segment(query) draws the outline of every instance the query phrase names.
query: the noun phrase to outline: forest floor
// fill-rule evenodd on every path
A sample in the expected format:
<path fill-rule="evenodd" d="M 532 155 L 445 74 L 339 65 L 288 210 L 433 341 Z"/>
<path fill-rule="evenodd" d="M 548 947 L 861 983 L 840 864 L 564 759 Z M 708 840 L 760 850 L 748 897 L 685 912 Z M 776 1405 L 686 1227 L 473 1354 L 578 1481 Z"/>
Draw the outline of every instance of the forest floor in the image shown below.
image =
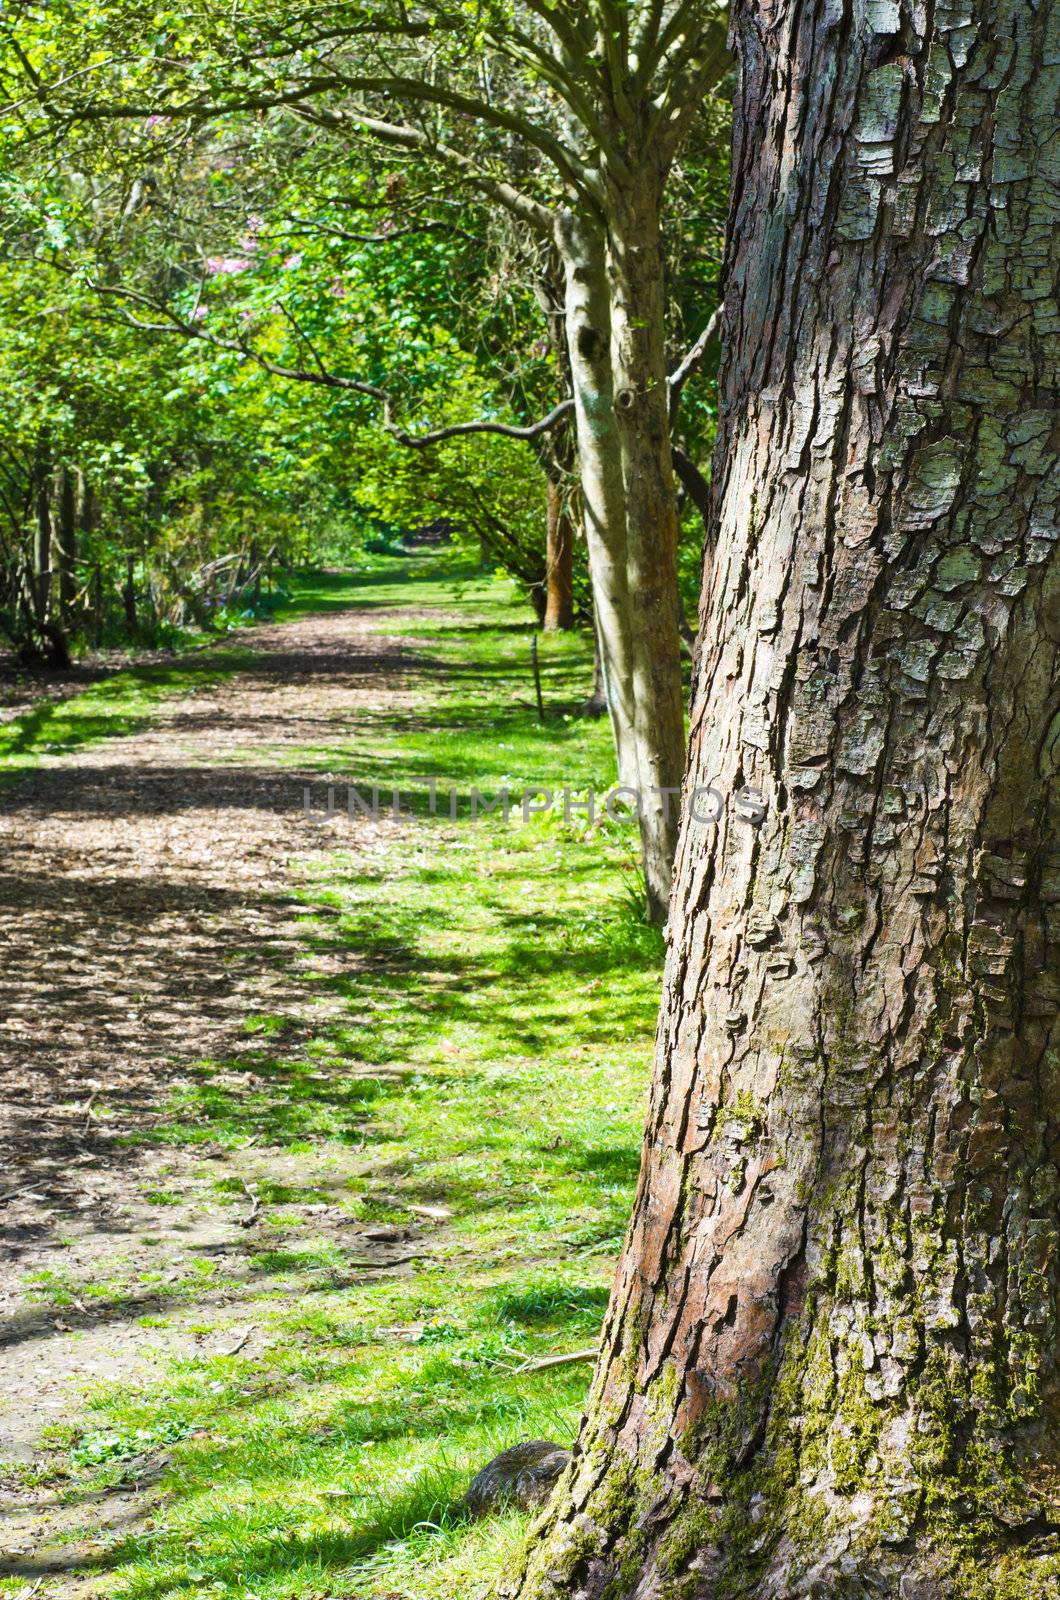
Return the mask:
<path fill-rule="evenodd" d="M 542 640 L 546 722 L 533 709 L 525 607 L 506 580 L 454 574 L 430 556 L 373 575 L 311 574 L 282 619 L 176 661 L 143 663 L 42 703 L 0 727 L 0 877 L 5 950 L 0 958 L 0 1596 L 348 1596 L 363 1600 L 476 1600 L 511 1556 L 525 1524 L 514 1512 L 469 1525 L 457 1505 L 471 1474 L 498 1449 L 532 1435 L 570 1440 L 591 1370 L 586 1364 L 520 1374 L 521 1360 L 593 1343 L 635 1181 L 661 957 L 658 936 L 639 919 L 629 828 L 550 815 L 468 818 L 468 788 L 606 788 L 613 775 L 607 726 L 576 715 L 591 678 L 591 644 L 578 634 Z M 425 796 L 430 776 L 464 797 L 456 815 L 346 815 L 346 783 Z M 322 811 L 327 782 L 336 784 L 336 814 Z"/>

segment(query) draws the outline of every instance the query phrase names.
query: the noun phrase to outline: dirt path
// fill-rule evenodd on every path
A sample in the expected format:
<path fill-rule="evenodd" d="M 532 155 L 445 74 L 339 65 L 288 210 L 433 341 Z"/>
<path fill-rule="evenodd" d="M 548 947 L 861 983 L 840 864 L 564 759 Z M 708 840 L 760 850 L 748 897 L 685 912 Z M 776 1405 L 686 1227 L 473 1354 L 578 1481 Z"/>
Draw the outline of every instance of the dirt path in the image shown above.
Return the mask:
<path fill-rule="evenodd" d="M 268 1271 L 253 1265 L 258 1186 L 283 1184 L 315 1233 L 340 1232 L 355 1272 L 399 1272 L 418 1243 L 405 1230 L 359 1229 L 329 1203 L 360 1159 L 354 1143 L 342 1154 L 269 1146 L 267 1124 L 259 1136 L 188 1144 L 143 1142 L 203 1058 L 224 1062 L 210 1084 L 237 1100 L 254 1096 L 263 1038 L 246 1028 L 247 1016 L 266 1015 L 269 1037 L 296 1059 L 309 1006 L 316 1020 L 342 1004 L 318 978 L 355 967 L 357 951 L 305 937 L 306 904 L 291 893 L 308 882 L 314 855 L 334 845 L 334 830 L 301 816 L 302 778 L 321 782 L 321 766 L 300 767 L 307 748 L 341 778 L 341 748 L 372 719 L 411 705 L 412 639 L 379 634 L 355 613 L 335 613 L 255 630 L 247 639 L 254 665 L 223 681 L 209 681 L 163 709 L 147 730 L 49 761 L 0 800 L 0 1195 L 0 1462 L 8 1463 L 0 1490 L 0 1577 L 23 1577 L 45 1595 L 85 1593 L 98 1533 L 146 1516 L 163 1457 L 140 1462 L 124 1487 L 86 1506 L 34 1487 L 28 1467 L 49 1427 L 70 1423 L 88 1380 L 139 1377 L 179 1350 L 253 1348 L 253 1302 L 270 1290 Z M 383 849 L 394 822 L 341 819 L 342 846 L 368 859 Z M 414 611 L 373 611 L 373 622 L 414 631 Z M 164 1306 L 166 1327 L 144 1326 Z"/>

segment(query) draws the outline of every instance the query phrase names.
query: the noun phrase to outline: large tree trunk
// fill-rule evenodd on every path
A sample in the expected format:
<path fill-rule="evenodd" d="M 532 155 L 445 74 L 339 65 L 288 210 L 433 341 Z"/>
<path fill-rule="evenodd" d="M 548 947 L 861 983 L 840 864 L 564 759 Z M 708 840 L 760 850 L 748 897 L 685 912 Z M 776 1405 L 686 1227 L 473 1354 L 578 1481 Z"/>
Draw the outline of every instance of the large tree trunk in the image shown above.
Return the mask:
<path fill-rule="evenodd" d="M 1057 189 L 1045 161 L 1056 140 L 1060 0 L 976 0 L 910 9 L 896 0 L 737 0 L 733 32 L 739 63 L 719 441 L 715 469 L 717 552 L 707 577 L 656 1074 L 638 1197 L 608 1316 L 587 1419 L 570 1467 L 516 1589 L 522 1600 L 700 1600 L 875 1596 L 887 1600 L 1045 1600 L 1060 1579 L 1060 1396 L 1057 1372 L 1060 1215 L 1060 528 L 1057 511 Z M 711 784 L 727 798 L 719 827 L 698 822 L 690 791 Z M 744 822 L 733 797 L 747 783 L 764 796 L 764 820 Z"/>
<path fill-rule="evenodd" d="M 662 327 L 662 280 L 656 203 L 646 193 L 643 209 L 629 215 L 616 206 L 609 235 L 585 216 L 563 211 L 557 224 L 557 246 L 565 269 L 567 330 L 590 573 L 621 785 L 637 793 L 643 863 L 649 915 L 662 922 L 667 912 L 677 827 L 677 799 L 683 765 L 684 729 L 677 611 L 676 502 L 669 453 Z"/>

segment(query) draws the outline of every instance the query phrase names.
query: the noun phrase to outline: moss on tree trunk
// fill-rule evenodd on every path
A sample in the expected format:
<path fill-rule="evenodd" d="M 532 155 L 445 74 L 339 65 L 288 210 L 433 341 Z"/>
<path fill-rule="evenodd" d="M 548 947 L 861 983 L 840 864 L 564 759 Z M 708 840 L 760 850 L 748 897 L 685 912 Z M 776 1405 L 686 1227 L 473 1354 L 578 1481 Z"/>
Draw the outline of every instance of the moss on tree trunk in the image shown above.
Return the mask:
<path fill-rule="evenodd" d="M 717 542 L 704 597 L 686 785 L 760 789 L 767 813 L 755 826 L 730 802 L 713 829 L 686 803 L 678 851 L 667 972 L 641 1181 L 582 1437 L 512 1591 L 523 1600 L 788 1600 L 811 1596 L 1033 1600 L 1060 1592 L 1057 1334 L 1060 1125 L 1060 534 L 1057 512 L 1057 109 L 1060 13 L 1058 0 L 737 0 L 733 28 L 739 68 L 714 514 Z"/>

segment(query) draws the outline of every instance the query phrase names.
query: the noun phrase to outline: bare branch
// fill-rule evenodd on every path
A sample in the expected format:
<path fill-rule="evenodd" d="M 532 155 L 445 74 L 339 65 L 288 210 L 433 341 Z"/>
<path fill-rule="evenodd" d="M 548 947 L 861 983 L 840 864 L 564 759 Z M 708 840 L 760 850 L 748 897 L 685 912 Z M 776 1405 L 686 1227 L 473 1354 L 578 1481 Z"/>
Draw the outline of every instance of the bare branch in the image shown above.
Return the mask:
<path fill-rule="evenodd" d="M 127 311 L 121 312 L 121 319 L 128 325 L 145 332 L 181 335 L 251 359 L 264 370 L 274 376 L 362 394 L 389 406 L 391 397 L 378 386 L 329 372 L 321 366 L 317 372 L 289 367 L 264 356 L 246 340 L 226 338 L 182 317 L 167 306 L 135 291 L 107 285 L 88 278 L 87 287 L 102 297 L 121 300 L 143 307 L 168 319 L 163 323 L 147 322 Z M 314 359 L 320 360 L 313 350 Z"/>
<path fill-rule="evenodd" d="M 297 115 L 321 127 L 353 125 L 385 143 L 431 155 L 451 166 L 483 194 L 519 218 L 543 237 L 551 237 L 553 222 L 552 212 L 548 207 L 482 168 L 471 158 L 453 148 L 433 139 L 425 131 L 403 124 L 390 124 L 367 114 L 348 110 L 342 113 L 314 110 L 299 106 Z"/>
<path fill-rule="evenodd" d="M 631 45 L 631 55 L 635 64 L 633 69 L 635 80 L 639 83 L 645 82 L 642 70 L 642 64 L 654 51 L 657 44 L 664 11 L 664 0 L 642 0 L 640 21 L 635 29 Z"/>
<path fill-rule="evenodd" d="M 336 80 L 341 87 L 359 93 L 376 93 L 403 101 L 438 105 L 515 134 L 546 157 L 561 176 L 577 190 L 597 197 L 599 192 L 598 176 L 554 135 L 522 115 L 473 96 L 413 77 L 362 75 L 341 76 Z"/>
<path fill-rule="evenodd" d="M 687 380 L 699 367 L 717 336 L 720 325 L 721 311 L 720 306 L 714 312 L 701 333 L 674 370 L 667 379 L 669 394 L 670 418 L 672 424 L 678 408 L 683 388 Z"/>
<path fill-rule="evenodd" d="M 698 511 L 706 530 L 710 531 L 710 512 L 711 506 L 709 482 L 700 471 L 686 451 L 678 446 L 674 446 L 671 453 L 675 473 L 686 495 Z"/>
<path fill-rule="evenodd" d="M 420 435 L 412 435 L 388 422 L 388 430 L 399 443 L 411 448 L 423 449 L 453 437 L 487 433 L 527 441 L 532 440 L 556 426 L 574 408 L 573 398 L 567 398 L 556 406 L 546 416 L 526 427 L 484 420 L 480 420 L 443 427 Z"/>
<path fill-rule="evenodd" d="M 514 1369 L 514 1375 L 531 1374 L 560 1366 L 581 1363 L 595 1360 L 599 1355 L 599 1346 L 593 1347 L 567 1353 L 535 1359 L 529 1358 L 524 1359 L 522 1365 Z"/>
<path fill-rule="evenodd" d="M 574 408 L 573 398 L 567 398 L 536 422 L 525 427 L 484 420 L 480 420 L 443 427 L 418 435 L 413 435 L 388 422 L 388 430 L 396 440 L 407 447 L 422 449 L 455 437 L 488 433 L 527 441 L 535 439 L 557 425 Z M 670 399 L 671 423 L 676 414 L 683 388 L 688 379 L 700 366 L 716 337 L 720 321 L 720 308 L 714 312 L 702 332 L 667 380 Z"/>
<path fill-rule="evenodd" d="M 387 244 L 403 238 L 434 232 L 465 240 L 476 245 L 482 245 L 481 238 L 451 222 L 427 219 L 385 232 L 367 233 L 348 230 L 327 222 L 292 215 L 289 219 L 293 226 L 283 229 L 274 229 L 258 237 L 267 240 L 298 238 L 307 233 L 327 236 L 350 242 L 368 244 Z"/>
<path fill-rule="evenodd" d="M 704 98 L 724 77 L 730 65 L 726 30 L 722 21 L 718 20 L 674 41 L 661 70 L 666 85 L 656 100 L 656 109 L 649 130 L 649 139 L 658 140 L 668 158 L 676 151 L 693 119 L 698 113 Z"/>

